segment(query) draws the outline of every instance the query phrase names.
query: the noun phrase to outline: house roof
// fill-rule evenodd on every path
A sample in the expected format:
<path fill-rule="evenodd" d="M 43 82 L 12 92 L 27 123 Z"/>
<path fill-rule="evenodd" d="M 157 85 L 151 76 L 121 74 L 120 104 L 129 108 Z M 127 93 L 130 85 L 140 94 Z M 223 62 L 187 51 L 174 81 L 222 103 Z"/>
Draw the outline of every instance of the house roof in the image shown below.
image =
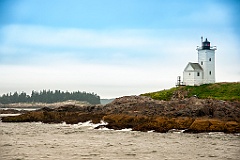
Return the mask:
<path fill-rule="evenodd" d="M 200 71 L 198 70 L 202 71 L 203 70 L 201 66 L 200 67 L 199 63 L 192 63 L 190 61 L 184 70 L 185 71 L 189 71 L 189 65 L 192 69 L 191 70 L 195 71 L 196 70 Z"/>

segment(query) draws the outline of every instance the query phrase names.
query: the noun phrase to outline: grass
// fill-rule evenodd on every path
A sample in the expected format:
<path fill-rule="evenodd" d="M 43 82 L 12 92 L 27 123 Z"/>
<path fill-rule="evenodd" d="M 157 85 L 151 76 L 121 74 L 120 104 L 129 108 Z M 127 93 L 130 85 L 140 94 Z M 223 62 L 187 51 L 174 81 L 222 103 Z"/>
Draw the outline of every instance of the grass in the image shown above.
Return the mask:
<path fill-rule="evenodd" d="M 141 96 L 146 96 L 150 97 L 154 99 L 160 100 L 164 100 L 167 101 L 171 99 L 174 93 L 177 89 L 178 88 L 171 88 L 171 89 L 159 91 L 150 93 L 141 94 Z"/>
<path fill-rule="evenodd" d="M 213 99 L 231 101 L 240 101 L 240 82 L 234 82 L 232 83 L 220 83 L 210 84 L 206 84 L 199 86 L 186 86 L 176 87 L 166 90 L 164 90 L 156 92 L 142 94 L 141 96 L 148 96 L 154 99 L 161 100 L 170 100 L 173 96 L 176 91 L 178 91 L 186 94 L 183 96 L 188 98 L 196 95 L 198 98 L 203 99 Z"/>

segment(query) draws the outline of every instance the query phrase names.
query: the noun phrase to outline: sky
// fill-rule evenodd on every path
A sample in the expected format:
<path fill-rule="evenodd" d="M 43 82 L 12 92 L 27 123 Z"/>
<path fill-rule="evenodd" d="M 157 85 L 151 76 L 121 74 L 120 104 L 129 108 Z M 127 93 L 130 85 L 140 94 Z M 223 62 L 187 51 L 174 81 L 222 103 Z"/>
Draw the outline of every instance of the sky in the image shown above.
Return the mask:
<path fill-rule="evenodd" d="M 201 36 L 208 38 L 212 46 L 217 46 L 216 55 L 216 82 L 240 82 L 240 0 L 203 0 L 199 1 L 185 0 L 101 0 L 0 0 L 0 95 L 12 92 L 26 92 L 30 94 L 32 90 L 38 91 L 42 90 L 83 91 L 97 94 L 102 98 L 113 98 L 130 95 L 136 95 L 174 87 L 178 76 L 182 76 L 184 69 L 188 62 L 197 62 L 197 46 L 201 45 Z"/>

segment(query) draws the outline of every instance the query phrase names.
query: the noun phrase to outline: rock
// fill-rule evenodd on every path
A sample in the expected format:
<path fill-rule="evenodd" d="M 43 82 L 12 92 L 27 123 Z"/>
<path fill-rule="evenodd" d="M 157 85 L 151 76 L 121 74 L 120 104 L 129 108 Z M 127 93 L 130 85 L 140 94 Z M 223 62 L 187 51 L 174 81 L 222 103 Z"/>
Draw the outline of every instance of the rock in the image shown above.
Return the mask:
<path fill-rule="evenodd" d="M 39 111 L 45 111 L 49 112 L 55 110 L 53 109 L 48 107 L 44 107 L 38 110 Z"/>
<path fill-rule="evenodd" d="M 235 121 L 228 121 L 230 122 L 226 122 L 224 128 L 226 133 L 240 133 L 240 123 L 238 123 Z"/>
<path fill-rule="evenodd" d="M 186 132 L 200 133 L 201 132 L 218 132 L 235 133 L 240 133 L 240 123 L 235 121 L 225 121 L 217 119 L 196 119 L 188 129 Z"/>
<path fill-rule="evenodd" d="M 118 98 L 106 105 L 79 105 L 67 104 L 54 109 L 48 108 L 43 108 L 37 111 L 34 111 L 14 117 L 3 117 L 2 122 L 24 122 L 41 121 L 47 123 L 59 123 L 64 121 L 67 123 L 76 123 L 91 120 L 95 123 L 97 123 L 101 120 L 108 122 L 107 127 L 111 129 L 118 129 L 131 128 L 138 131 L 145 131 L 154 130 L 157 132 L 166 132 L 172 129 L 178 129 L 180 130 L 187 129 L 186 132 L 215 132 L 238 133 L 240 132 L 240 102 L 235 102 L 206 99 L 199 99 L 194 97 L 182 99 L 173 99 L 170 101 L 162 101 L 156 100 L 143 96 L 127 96 Z"/>
<path fill-rule="evenodd" d="M 225 127 L 225 122 L 218 119 L 210 119 L 209 121 L 211 125 L 209 126 L 208 130 L 212 132 L 220 132 L 224 131 Z"/>
<path fill-rule="evenodd" d="M 7 109 L 5 110 L 0 110 L 0 114 L 16 114 L 29 112 L 25 110 L 19 110 L 11 109 Z"/>
<path fill-rule="evenodd" d="M 154 100 L 148 97 L 140 96 L 128 96 L 124 97 L 118 98 L 111 103 L 105 105 L 104 111 L 110 114 L 123 113 L 132 115 L 136 114 L 140 115 L 155 116 L 180 117 L 204 117 L 224 119 L 240 121 L 240 117 L 237 115 L 240 115 L 240 102 L 228 102 L 219 100 L 203 99 L 198 99 L 193 97 L 191 98 L 186 98 L 181 100 L 177 100 L 165 101 Z"/>
<path fill-rule="evenodd" d="M 188 129 L 188 132 L 192 132 L 196 133 L 201 132 L 208 132 L 209 130 L 209 128 L 211 124 L 209 120 L 207 119 L 196 119 Z"/>
<path fill-rule="evenodd" d="M 80 122 L 85 122 L 91 120 L 92 120 L 93 123 L 100 123 L 101 119 L 102 121 L 103 114 L 92 114 L 76 112 L 68 112 L 44 111 L 32 111 L 18 116 L 2 117 L 2 122 L 34 122 L 53 123 L 58 123 L 65 122 L 71 124 L 76 124 Z"/>

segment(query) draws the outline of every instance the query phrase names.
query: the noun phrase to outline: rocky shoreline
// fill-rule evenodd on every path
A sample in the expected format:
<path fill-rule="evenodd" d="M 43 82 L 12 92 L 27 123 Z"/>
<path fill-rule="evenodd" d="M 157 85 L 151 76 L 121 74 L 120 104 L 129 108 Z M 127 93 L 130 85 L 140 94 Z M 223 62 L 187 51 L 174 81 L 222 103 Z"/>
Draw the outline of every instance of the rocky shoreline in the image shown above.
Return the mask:
<path fill-rule="evenodd" d="M 36 109 L 45 107 L 52 108 L 56 108 L 66 105 L 76 105 L 80 106 L 89 105 L 91 104 L 85 101 L 68 100 L 68 101 L 59 102 L 53 103 L 42 103 L 38 102 L 26 103 L 16 103 L 4 104 L 0 103 L 0 108 L 17 108 L 15 109 L 21 108 L 19 109 L 23 108 L 27 108 L 25 109 L 32 108 L 30 109 L 36 108 Z"/>
<path fill-rule="evenodd" d="M 207 99 L 199 99 L 194 97 L 182 99 L 173 99 L 169 101 L 164 101 L 156 100 L 143 96 L 126 96 L 115 99 L 112 103 L 104 105 L 86 105 L 68 104 L 54 108 L 45 107 L 35 111 L 31 111 L 14 117 L 3 117 L 1 122 L 38 122 L 40 121 L 46 123 L 59 123 L 64 122 L 72 124 L 81 122 L 85 122 L 90 120 L 94 123 L 99 123 L 102 119 L 108 124 L 100 127 L 106 127 L 112 129 L 118 129 L 131 128 L 136 131 L 152 131 L 164 133 L 172 129 L 184 130 L 191 133 L 208 132 L 240 133 L 240 102 L 234 101 L 236 102 Z"/>

